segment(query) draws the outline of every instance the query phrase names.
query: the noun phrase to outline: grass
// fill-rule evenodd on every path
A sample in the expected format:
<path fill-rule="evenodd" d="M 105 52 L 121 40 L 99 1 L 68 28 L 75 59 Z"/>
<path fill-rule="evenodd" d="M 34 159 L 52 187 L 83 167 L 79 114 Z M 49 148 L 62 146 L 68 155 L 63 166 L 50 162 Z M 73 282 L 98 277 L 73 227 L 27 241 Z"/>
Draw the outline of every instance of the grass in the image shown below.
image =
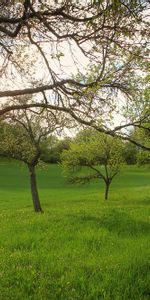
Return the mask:
<path fill-rule="evenodd" d="M 42 206 L 45 212 L 38 215 L 33 212 L 28 180 L 28 174 L 26 169 L 13 162 L 1 161 L 0 166 L 0 195 L 1 221 L 0 228 L 1 232 L 0 247 L 0 300 L 26 300 L 30 299 L 39 300 L 98 300 L 102 299 L 111 300 L 148 300 L 150 296 L 149 264 L 150 252 L 149 234 L 150 230 L 149 214 L 150 186 L 150 172 L 149 168 L 124 167 L 121 173 L 112 184 L 109 201 L 103 201 L 104 188 L 102 183 L 97 182 L 83 186 L 68 186 L 61 175 L 61 171 L 58 166 L 52 165 L 45 170 L 38 170 L 38 183 Z"/>

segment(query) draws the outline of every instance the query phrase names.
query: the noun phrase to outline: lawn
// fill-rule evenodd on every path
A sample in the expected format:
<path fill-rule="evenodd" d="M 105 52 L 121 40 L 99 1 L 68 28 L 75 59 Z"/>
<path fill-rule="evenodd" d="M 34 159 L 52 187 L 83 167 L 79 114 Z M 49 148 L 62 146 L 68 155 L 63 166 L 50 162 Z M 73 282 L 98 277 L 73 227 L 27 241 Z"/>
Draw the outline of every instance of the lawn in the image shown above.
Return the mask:
<path fill-rule="evenodd" d="M 45 169 L 38 169 L 38 183 L 41 203 L 44 210 L 44 214 L 37 214 L 33 212 L 28 180 L 28 173 L 24 166 L 20 166 L 15 162 L 2 160 L 0 164 L 0 207 L 1 211 L 0 226 L 0 300 L 27 300 L 31 299 L 38 300 L 96 300 L 100 299 L 113 300 L 148 300 L 150 296 L 150 280 L 149 276 L 150 246 L 149 238 L 150 228 L 149 216 L 150 208 L 150 168 L 124 167 L 119 175 L 112 184 L 110 191 L 110 197 L 108 201 L 104 201 L 104 187 L 102 182 L 94 182 L 90 185 L 78 186 L 71 186 L 67 184 L 61 174 L 61 169 L 55 165 L 50 165 Z"/>

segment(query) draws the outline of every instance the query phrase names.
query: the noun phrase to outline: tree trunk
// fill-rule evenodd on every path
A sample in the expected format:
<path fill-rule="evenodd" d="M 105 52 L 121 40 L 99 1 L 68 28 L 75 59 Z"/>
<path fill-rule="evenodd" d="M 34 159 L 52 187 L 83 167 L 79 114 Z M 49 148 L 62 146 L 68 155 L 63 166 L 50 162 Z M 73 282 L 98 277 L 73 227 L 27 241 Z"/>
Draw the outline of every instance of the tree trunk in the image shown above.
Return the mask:
<path fill-rule="evenodd" d="M 31 191 L 33 203 L 33 205 L 35 212 L 43 212 L 41 206 L 38 193 L 37 186 L 36 178 L 35 167 L 34 165 L 28 165 L 30 176 L 30 181 Z"/>
<path fill-rule="evenodd" d="M 108 198 L 108 194 L 110 185 L 110 182 L 105 182 L 105 200 L 109 199 Z"/>

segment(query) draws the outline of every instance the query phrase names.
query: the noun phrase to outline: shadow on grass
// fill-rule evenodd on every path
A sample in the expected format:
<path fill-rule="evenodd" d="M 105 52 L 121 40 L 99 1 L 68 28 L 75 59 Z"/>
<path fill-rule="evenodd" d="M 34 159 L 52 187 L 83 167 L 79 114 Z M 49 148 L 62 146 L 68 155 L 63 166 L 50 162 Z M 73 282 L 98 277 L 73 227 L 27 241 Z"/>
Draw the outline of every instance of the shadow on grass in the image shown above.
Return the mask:
<path fill-rule="evenodd" d="M 72 215 L 69 216 L 73 221 L 78 222 L 84 226 L 90 226 L 98 228 L 104 228 L 108 230 L 110 232 L 115 233 L 119 235 L 125 236 L 134 236 L 145 235 L 149 234 L 150 230 L 150 225 L 148 222 L 139 220 L 135 220 L 130 217 L 127 213 L 123 212 L 118 212 L 118 211 L 114 209 L 110 211 L 99 217 L 90 215 L 86 215 L 86 214 L 78 216 Z"/>
<path fill-rule="evenodd" d="M 115 210 L 114 210 L 109 213 L 109 214 L 102 217 L 100 221 L 100 225 L 104 227 L 111 232 L 111 231 L 116 233 L 119 235 L 128 236 L 133 235 L 131 236 L 135 235 L 135 236 L 148 234 L 150 231 L 150 224 L 144 221 L 132 219 L 127 213 L 123 212 L 119 212 Z"/>
<path fill-rule="evenodd" d="M 149 206 L 150 204 L 150 198 L 148 197 L 144 198 L 146 199 L 138 199 L 140 200 L 136 199 L 133 199 L 131 203 L 131 200 L 125 199 L 127 198 L 122 199 L 122 204 L 126 206 L 126 205 L 129 206 Z"/>

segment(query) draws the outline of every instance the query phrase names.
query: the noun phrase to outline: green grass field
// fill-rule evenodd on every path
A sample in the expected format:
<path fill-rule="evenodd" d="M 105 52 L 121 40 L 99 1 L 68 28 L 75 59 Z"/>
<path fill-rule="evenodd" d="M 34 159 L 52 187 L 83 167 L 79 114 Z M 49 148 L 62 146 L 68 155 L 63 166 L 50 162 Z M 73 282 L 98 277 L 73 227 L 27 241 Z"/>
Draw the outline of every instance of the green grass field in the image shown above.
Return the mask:
<path fill-rule="evenodd" d="M 96 300 L 100 299 L 115 300 L 146 300 L 150 299 L 150 280 L 149 276 L 150 246 L 149 238 L 150 228 L 149 216 L 150 192 L 150 168 L 124 167 L 121 173 L 112 184 L 110 191 L 110 197 L 108 201 L 103 201 L 104 189 L 103 184 L 98 182 L 82 186 L 69 186 L 63 179 L 60 168 L 50 164 L 46 170 L 38 170 L 38 181 L 41 203 L 44 210 L 44 214 L 35 214 L 33 211 L 26 168 L 15 163 L 2 160 L 0 164 L 0 207 L 1 211 L 0 226 L 0 300 L 27 300 L 31 299 L 38 300 Z"/>

